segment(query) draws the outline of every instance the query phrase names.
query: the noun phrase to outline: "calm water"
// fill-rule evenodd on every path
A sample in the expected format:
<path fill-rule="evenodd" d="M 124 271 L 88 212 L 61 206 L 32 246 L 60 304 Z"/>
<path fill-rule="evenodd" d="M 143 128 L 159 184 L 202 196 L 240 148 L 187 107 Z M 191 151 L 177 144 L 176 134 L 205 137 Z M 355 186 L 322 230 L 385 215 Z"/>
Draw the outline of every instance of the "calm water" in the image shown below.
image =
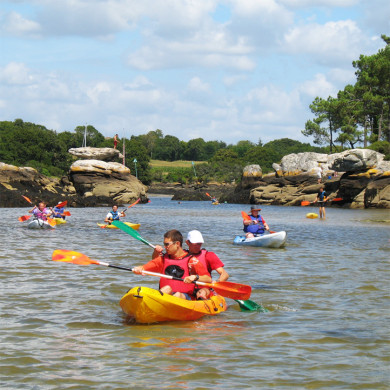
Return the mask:
<path fill-rule="evenodd" d="M 390 389 L 390 383 L 390 211 L 327 209 L 327 220 L 305 219 L 306 213 L 318 210 L 314 208 L 264 206 L 262 213 L 272 230 L 286 230 L 289 234 L 285 249 L 244 248 L 231 245 L 234 236 L 241 233 L 241 210 L 248 212 L 250 206 L 223 204 L 215 207 L 208 202 L 177 202 L 165 197 L 153 197 L 150 204 L 133 206 L 125 220 L 141 223 L 140 234 L 152 244 L 161 244 L 164 231 L 175 227 L 185 233 L 196 228 L 203 232 L 207 248 L 216 252 L 223 261 L 232 281 L 250 284 L 253 289 L 251 299 L 270 309 L 268 313 L 242 313 L 235 302 L 230 299 L 228 311 L 216 317 L 206 317 L 196 322 L 165 323 L 146 326 L 127 324 L 117 302 L 130 287 L 141 285 L 157 287 L 158 279 L 99 266 L 82 266 L 52 262 L 50 257 L 54 249 L 69 249 L 81 252 L 92 258 L 127 267 L 141 264 L 150 258 L 152 249 L 122 231 L 97 228 L 96 223 L 104 219 L 107 208 L 72 209 L 67 224 L 50 231 L 30 230 L 16 219 L 29 209 L 1 209 L 0 244 L 1 313 L 0 388 L 11 389 L 277 389 Z"/>

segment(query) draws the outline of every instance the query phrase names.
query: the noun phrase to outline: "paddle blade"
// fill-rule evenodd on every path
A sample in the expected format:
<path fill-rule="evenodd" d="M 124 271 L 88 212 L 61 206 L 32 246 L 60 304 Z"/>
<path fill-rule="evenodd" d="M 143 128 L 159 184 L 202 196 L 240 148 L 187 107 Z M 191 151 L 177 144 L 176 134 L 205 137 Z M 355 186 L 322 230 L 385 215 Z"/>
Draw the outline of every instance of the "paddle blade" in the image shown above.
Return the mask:
<path fill-rule="evenodd" d="M 209 197 L 211 197 L 209 193 L 206 192 L 206 195 Z"/>
<path fill-rule="evenodd" d="M 66 262 L 81 265 L 86 265 L 95 264 L 99 265 L 100 263 L 96 261 L 91 259 L 87 256 L 81 253 L 69 250 L 64 250 L 58 249 L 53 252 L 52 256 L 52 260 L 55 261 L 62 262 Z"/>
<path fill-rule="evenodd" d="M 63 215 L 66 216 L 71 216 L 71 213 L 68 211 L 64 211 Z"/>
<path fill-rule="evenodd" d="M 47 223 L 48 221 L 49 225 L 53 227 L 56 226 L 56 222 L 55 220 L 51 218 L 47 218 Z"/>
<path fill-rule="evenodd" d="M 129 234 L 134 238 L 140 241 L 153 248 L 155 248 L 155 246 L 153 245 L 143 238 L 142 238 L 138 232 L 129 226 L 122 222 L 117 220 L 115 220 L 111 223 L 115 226 L 128 234 Z"/>
<path fill-rule="evenodd" d="M 226 297 L 236 300 L 249 300 L 251 293 L 251 286 L 237 283 L 227 282 L 215 282 L 208 285 L 212 288 L 219 294 Z"/>
<path fill-rule="evenodd" d="M 249 311 L 268 312 L 268 310 L 261 305 L 260 305 L 253 301 L 249 300 L 234 300 L 239 304 L 241 311 L 247 312 Z"/>
<path fill-rule="evenodd" d="M 32 204 L 32 201 L 26 196 L 22 195 L 22 196 L 25 200 L 31 204 Z"/>
<path fill-rule="evenodd" d="M 330 201 L 334 202 L 341 201 L 344 199 L 340 197 L 339 198 L 335 198 Z"/>
<path fill-rule="evenodd" d="M 20 217 L 17 219 L 21 222 L 23 222 L 31 218 L 31 215 L 25 215 Z"/>
<path fill-rule="evenodd" d="M 66 206 L 67 205 L 67 201 L 64 201 L 58 204 L 57 205 L 56 207 L 61 208 Z"/>
<path fill-rule="evenodd" d="M 246 213 L 242 211 L 241 213 L 244 220 L 251 220 L 250 216 Z"/>
<path fill-rule="evenodd" d="M 309 201 L 302 201 L 301 204 L 301 206 L 305 206 L 310 205 L 311 202 Z"/>

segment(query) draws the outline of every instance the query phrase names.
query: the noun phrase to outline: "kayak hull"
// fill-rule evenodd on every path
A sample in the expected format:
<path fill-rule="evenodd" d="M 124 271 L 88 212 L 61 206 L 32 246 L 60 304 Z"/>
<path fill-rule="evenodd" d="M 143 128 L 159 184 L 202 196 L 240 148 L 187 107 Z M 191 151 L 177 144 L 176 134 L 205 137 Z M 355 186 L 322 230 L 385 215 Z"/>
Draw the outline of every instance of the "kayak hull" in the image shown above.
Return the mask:
<path fill-rule="evenodd" d="M 248 238 L 247 240 L 245 236 L 236 236 L 233 242 L 234 245 L 249 246 L 263 247 L 278 248 L 284 246 L 286 242 L 287 238 L 287 234 L 284 230 L 279 232 L 261 235 L 253 238 Z"/>
<path fill-rule="evenodd" d="M 67 223 L 67 221 L 62 218 L 53 218 L 55 221 L 57 226 L 58 225 L 59 225 Z"/>
<path fill-rule="evenodd" d="M 111 224 L 98 223 L 97 225 L 102 228 L 117 229 L 119 228 Z M 123 223 L 130 227 L 134 229 L 134 230 L 138 230 L 140 228 L 140 224 L 136 224 L 128 222 L 125 222 Z"/>
<path fill-rule="evenodd" d="M 157 290 L 145 287 L 134 287 L 127 292 L 121 299 L 119 303 L 124 313 L 133 318 L 139 323 L 152 323 L 168 321 L 191 321 L 196 320 L 206 315 L 215 315 L 227 310 L 226 300 L 220 295 L 213 296 L 211 299 L 204 301 L 190 301 L 172 296 L 167 294 L 163 294 Z"/>
<path fill-rule="evenodd" d="M 27 227 L 30 229 L 51 229 L 55 228 L 56 225 L 52 226 L 46 221 L 44 221 L 41 219 L 33 219 L 29 221 Z"/>
<path fill-rule="evenodd" d="M 314 213 L 308 213 L 307 215 L 306 213 L 306 218 L 308 218 L 313 219 L 318 218 L 318 214 Z"/>

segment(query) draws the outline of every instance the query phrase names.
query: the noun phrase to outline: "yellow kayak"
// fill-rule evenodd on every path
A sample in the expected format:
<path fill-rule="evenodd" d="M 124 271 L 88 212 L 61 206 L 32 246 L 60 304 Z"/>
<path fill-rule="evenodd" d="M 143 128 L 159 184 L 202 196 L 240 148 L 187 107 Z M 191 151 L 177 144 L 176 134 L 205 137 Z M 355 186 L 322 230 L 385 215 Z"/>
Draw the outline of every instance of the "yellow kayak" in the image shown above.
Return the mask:
<path fill-rule="evenodd" d="M 314 213 L 310 213 L 306 214 L 306 217 L 309 218 L 313 219 L 318 218 L 318 214 Z"/>
<path fill-rule="evenodd" d="M 99 223 L 97 223 L 98 226 L 102 228 L 118 229 L 117 227 L 111 224 Z M 134 229 L 137 230 L 140 228 L 140 224 L 136 224 L 128 222 L 123 222 L 128 226 L 129 226 Z"/>
<path fill-rule="evenodd" d="M 64 224 L 68 222 L 62 218 L 53 218 L 56 223 L 56 225 Z"/>
<path fill-rule="evenodd" d="M 204 301 L 191 301 L 175 297 L 167 294 L 163 294 L 157 290 L 145 287 L 134 287 L 125 294 L 121 299 L 119 303 L 124 313 L 133 318 L 139 323 L 151 323 L 167 321 L 187 321 L 196 320 L 206 315 L 215 315 L 221 312 L 226 311 L 227 307 L 225 299 L 221 295 L 212 296 L 211 299 Z"/>

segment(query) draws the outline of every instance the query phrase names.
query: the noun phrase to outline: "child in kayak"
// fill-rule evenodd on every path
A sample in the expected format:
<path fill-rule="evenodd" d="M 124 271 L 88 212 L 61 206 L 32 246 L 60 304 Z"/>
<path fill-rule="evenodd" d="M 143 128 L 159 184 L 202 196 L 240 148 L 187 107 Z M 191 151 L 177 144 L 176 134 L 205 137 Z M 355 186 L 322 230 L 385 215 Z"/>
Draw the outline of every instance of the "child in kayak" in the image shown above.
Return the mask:
<path fill-rule="evenodd" d="M 108 212 L 104 221 L 105 222 L 109 224 L 114 220 L 120 220 L 120 217 L 124 217 L 126 216 L 124 211 L 120 212 L 118 212 L 118 207 L 117 205 L 113 205 L 112 208 L 112 210 Z"/>
<path fill-rule="evenodd" d="M 42 202 L 40 202 L 38 206 L 39 207 L 35 206 L 30 210 L 29 209 L 29 213 L 32 213 L 35 218 L 45 221 L 47 220 L 47 217 L 50 217 L 52 213 L 47 207 L 46 209 L 46 204 Z"/>
<path fill-rule="evenodd" d="M 202 249 L 202 245 L 204 241 L 203 237 L 200 231 L 196 230 L 192 230 L 187 234 L 187 238 L 186 243 L 189 248 L 189 252 L 199 260 L 202 261 L 201 262 L 207 270 L 210 277 L 213 270 L 217 271 L 219 275 L 217 282 L 221 282 L 225 281 L 229 278 L 229 274 L 225 271 L 224 266 L 222 262 L 214 252 L 210 252 L 205 249 Z M 196 299 L 208 299 L 211 294 L 210 289 L 204 287 L 196 290 Z"/>
<path fill-rule="evenodd" d="M 243 229 L 246 234 L 246 238 L 252 238 L 256 236 L 256 235 L 260 235 L 264 233 L 265 230 L 269 230 L 268 224 L 267 224 L 259 213 L 262 209 L 255 206 L 251 206 L 250 216 L 250 220 L 245 220 L 245 218 L 243 222 L 244 226 L 244 229 Z"/>
<path fill-rule="evenodd" d="M 58 202 L 58 204 L 53 208 L 52 209 L 52 217 L 55 218 L 61 218 L 65 220 L 66 216 L 65 218 L 64 211 L 64 207 L 59 207 L 57 206 L 64 202 Z"/>
<path fill-rule="evenodd" d="M 183 281 L 161 278 L 159 287 L 161 292 L 184 299 L 191 300 L 194 296 L 195 285 L 193 282 L 197 281 L 211 283 L 211 278 L 203 265 L 198 259 L 182 248 L 183 238 L 182 234 L 177 230 L 169 230 L 164 235 L 164 246 L 167 253 L 163 253 L 164 248 L 160 246 L 156 246 L 154 251 L 152 260 L 142 266 L 133 268 L 133 272 L 137 274 L 142 274 L 142 271 L 148 271 L 161 273 L 184 279 Z"/>

